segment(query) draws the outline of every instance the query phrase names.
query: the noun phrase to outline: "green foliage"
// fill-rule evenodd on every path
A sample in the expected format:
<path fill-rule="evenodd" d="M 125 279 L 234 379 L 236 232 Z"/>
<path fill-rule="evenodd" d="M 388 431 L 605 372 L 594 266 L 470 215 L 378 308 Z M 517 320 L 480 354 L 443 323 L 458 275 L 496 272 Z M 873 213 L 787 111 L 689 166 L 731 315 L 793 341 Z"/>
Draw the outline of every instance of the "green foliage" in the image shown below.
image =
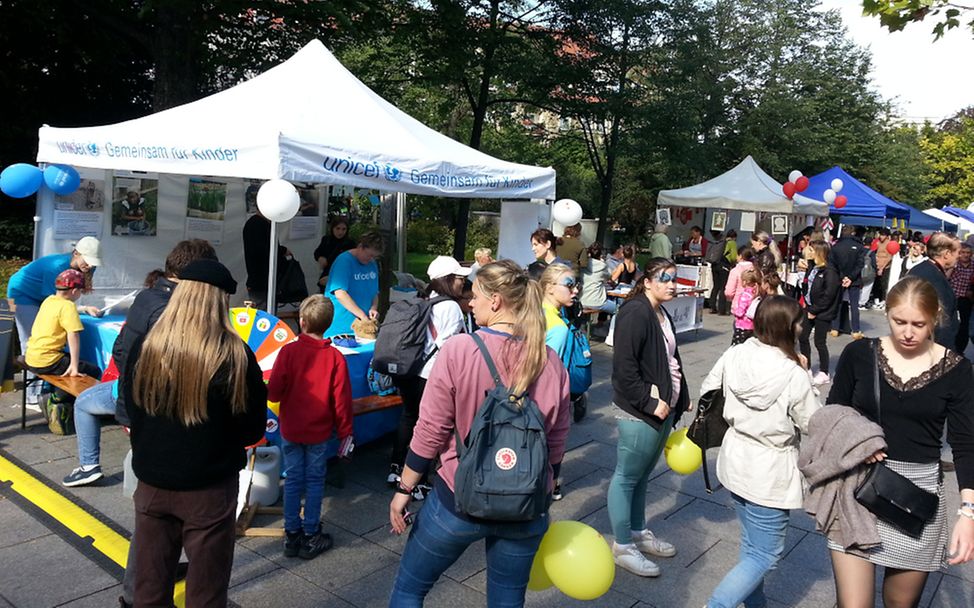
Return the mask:
<path fill-rule="evenodd" d="M 0 257 L 0 294 L 5 297 L 7 290 L 7 285 L 10 278 L 16 271 L 29 262 L 29 258 L 10 258 Z"/>
<path fill-rule="evenodd" d="M 939 207 L 947 204 L 964 208 L 974 202 L 974 119 L 966 116 L 957 121 L 955 129 L 927 130 L 920 144 L 926 169 L 926 178 L 931 182 L 926 198 L 927 202 Z"/>
<path fill-rule="evenodd" d="M 950 0 L 863 0 L 863 14 L 879 17 L 881 24 L 892 32 L 904 29 L 908 24 L 925 20 L 929 18 L 934 21 L 933 33 L 936 39 L 941 38 L 948 30 L 964 26 L 974 34 L 974 6 L 960 4 Z"/>
<path fill-rule="evenodd" d="M 33 225 L 31 220 L 27 218 L 5 217 L 0 220 L 0 258 L 24 258 L 28 260 L 33 257 Z"/>
<path fill-rule="evenodd" d="M 409 252 L 439 255 L 448 255 L 452 252 L 454 235 L 452 230 L 436 221 L 421 218 L 407 222 L 407 248 Z"/>

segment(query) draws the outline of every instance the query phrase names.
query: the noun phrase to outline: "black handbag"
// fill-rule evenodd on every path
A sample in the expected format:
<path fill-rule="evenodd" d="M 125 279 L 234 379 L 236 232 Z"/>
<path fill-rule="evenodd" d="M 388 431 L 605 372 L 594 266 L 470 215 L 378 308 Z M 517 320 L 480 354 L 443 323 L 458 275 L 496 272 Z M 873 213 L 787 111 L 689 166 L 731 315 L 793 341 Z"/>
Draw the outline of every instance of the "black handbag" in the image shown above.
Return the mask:
<path fill-rule="evenodd" d="M 277 271 L 278 278 L 277 279 L 276 299 L 278 305 L 289 303 L 299 303 L 309 295 L 303 271 L 298 261 L 290 257 L 279 261 L 280 265 Z"/>
<path fill-rule="evenodd" d="M 723 416 L 725 400 L 723 389 L 719 388 L 704 393 L 698 400 L 696 414 L 687 431 L 687 437 L 704 452 L 703 472 L 706 489 L 708 493 L 713 493 L 706 458 L 706 449 L 720 446 L 729 427 Z"/>
<path fill-rule="evenodd" d="M 937 495 L 922 489 L 905 477 L 891 470 L 880 461 L 872 465 L 864 480 L 855 491 L 857 501 L 878 517 L 913 537 L 919 537 L 926 523 L 934 517 L 940 500 Z M 881 426 L 881 401 L 880 397 L 877 340 L 872 342 L 874 361 L 873 390 L 877 405 L 877 421 Z"/>

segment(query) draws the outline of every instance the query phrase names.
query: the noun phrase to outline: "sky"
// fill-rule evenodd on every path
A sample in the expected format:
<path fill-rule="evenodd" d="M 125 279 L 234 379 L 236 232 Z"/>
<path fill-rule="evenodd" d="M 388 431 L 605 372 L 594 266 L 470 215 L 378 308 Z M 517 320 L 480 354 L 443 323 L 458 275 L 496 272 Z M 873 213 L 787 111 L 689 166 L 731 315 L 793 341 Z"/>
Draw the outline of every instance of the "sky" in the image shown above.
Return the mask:
<path fill-rule="evenodd" d="M 878 18 L 862 16 L 861 2 L 857 0 L 821 0 L 822 9 L 839 9 L 851 39 L 872 51 L 874 85 L 883 97 L 895 103 L 900 117 L 911 122 L 921 122 L 926 119 L 936 122 L 974 104 L 974 78 L 970 77 L 969 67 L 974 56 L 974 38 L 969 29 L 953 29 L 935 43 L 931 31 L 935 22 L 910 23 L 903 31 L 891 33 L 881 26 Z"/>

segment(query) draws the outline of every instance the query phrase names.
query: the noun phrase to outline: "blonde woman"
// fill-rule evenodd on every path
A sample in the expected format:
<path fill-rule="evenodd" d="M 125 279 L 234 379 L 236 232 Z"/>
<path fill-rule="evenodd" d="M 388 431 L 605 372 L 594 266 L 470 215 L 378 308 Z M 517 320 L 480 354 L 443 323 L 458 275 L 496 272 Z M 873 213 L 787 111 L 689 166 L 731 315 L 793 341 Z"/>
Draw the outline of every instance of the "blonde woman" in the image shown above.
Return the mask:
<path fill-rule="evenodd" d="M 131 424 L 132 466 L 140 482 L 135 494 L 136 522 L 136 573 L 135 605 L 170 606 L 181 547 L 192 562 L 186 578 L 186 604 L 190 606 L 225 606 L 232 564 L 239 471 L 245 464 L 245 447 L 259 441 L 265 429 L 267 393 L 256 358 L 232 328 L 228 315 L 229 295 L 236 291 L 236 283 L 225 266 L 213 260 L 196 260 L 182 270 L 168 306 L 148 334 L 134 345 L 125 372 L 125 401 Z"/>
<path fill-rule="evenodd" d="M 485 394 L 496 386 L 475 340 L 469 335 L 458 335 L 446 342 L 440 350 L 422 398 L 420 412 L 397 491 L 390 505 L 390 520 L 394 533 L 401 534 L 407 527 L 405 515 L 414 487 L 438 459 L 440 467 L 434 476 L 433 489 L 420 512 L 402 556 L 389 606 L 419 606 L 444 571 L 473 543 L 486 538 L 487 556 L 487 605 L 522 606 L 533 557 L 548 526 L 547 512 L 530 521 L 509 522 L 474 520 L 456 511 L 454 498 L 455 476 L 458 466 L 456 436 L 467 437 Z M 503 383 L 515 394 L 527 393 L 537 404 L 543 417 L 550 465 L 548 489 L 552 488 L 563 457 L 570 420 L 568 377 L 556 354 L 545 346 L 545 329 L 539 285 L 511 261 L 499 261 L 481 267 L 474 282 L 471 306 L 479 330 L 475 334 L 484 342 Z"/>

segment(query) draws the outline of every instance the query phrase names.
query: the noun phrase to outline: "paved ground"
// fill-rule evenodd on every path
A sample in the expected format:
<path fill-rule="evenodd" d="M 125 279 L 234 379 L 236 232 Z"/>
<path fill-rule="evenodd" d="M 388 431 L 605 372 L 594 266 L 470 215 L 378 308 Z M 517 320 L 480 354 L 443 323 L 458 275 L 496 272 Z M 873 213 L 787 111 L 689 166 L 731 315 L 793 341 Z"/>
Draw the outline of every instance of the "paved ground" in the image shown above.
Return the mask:
<path fill-rule="evenodd" d="M 389 493 L 384 484 L 389 445 L 383 442 L 357 449 L 355 461 L 344 468 L 344 488 L 328 487 L 323 514 L 326 528 L 336 539 L 336 548 L 312 561 L 284 558 L 277 540 L 249 539 L 238 541 L 230 593 L 233 604 L 246 607 L 385 607 L 405 540 L 390 534 L 387 515 Z M 661 463 L 648 486 L 647 505 L 651 529 L 678 546 L 678 556 L 661 560 L 662 576 L 644 580 L 619 570 L 610 592 L 592 604 L 609 607 L 701 607 L 715 585 L 737 560 L 738 528 L 726 489 L 707 496 L 701 476 L 679 477 Z M 120 569 L 90 550 L 68 542 L 51 520 L 15 498 L 8 487 L 0 486 L 0 607 L 115 607 L 120 590 Z M 610 398 L 611 349 L 598 343 L 589 417 L 572 429 L 568 454 L 562 470 L 565 499 L 552 507 L 553 518 L 581 520 L 608 534 L 605 495 L 615 461 L 615 424 Z M 767 590 L 773 606 L 833 607 L 834 589 L 824 540 L 804 513 L 795 513 L 788 531 L 787 550 L 779 569 L 768 578 Z M 19 430 L 19 392 L 0 396 L 0 456 L 12 457 L 55 485 L 76 465 L 76 439 L 51 436 L 34 413 L 28 432 Z M 102 464 L 107 477 L 97 485 L 60 491 L 127 536 L 134 525 L 131 501 L 121 496 L 121 461 L 129 446 L 118 426 L 103 429 Z M 464 607 L 485 605 L 485 564 L 483 543 L 471 547 L 440 581 L 429 598 L 428 606 Z M 681 351 L 695 399 L 700 381 L 729 343 L 729 321 L 707 314 L 705 330 L 681 337 Z M 974 606 L 974 568 L 971 564 L 930 576 L 922 606 Z M 528 606 L 570 606 L 578 603 L 553 590 L 528 594 Z M 878 312 L 863 314 L 867 335 L 883 321 Z M 950 513 L 957 508 L 956 479 L 949 473 Z M 829 339 L 834 364 L 847 338 Z M 280 521 L 265 517 L 260 525 L 280 525 Z"/>

